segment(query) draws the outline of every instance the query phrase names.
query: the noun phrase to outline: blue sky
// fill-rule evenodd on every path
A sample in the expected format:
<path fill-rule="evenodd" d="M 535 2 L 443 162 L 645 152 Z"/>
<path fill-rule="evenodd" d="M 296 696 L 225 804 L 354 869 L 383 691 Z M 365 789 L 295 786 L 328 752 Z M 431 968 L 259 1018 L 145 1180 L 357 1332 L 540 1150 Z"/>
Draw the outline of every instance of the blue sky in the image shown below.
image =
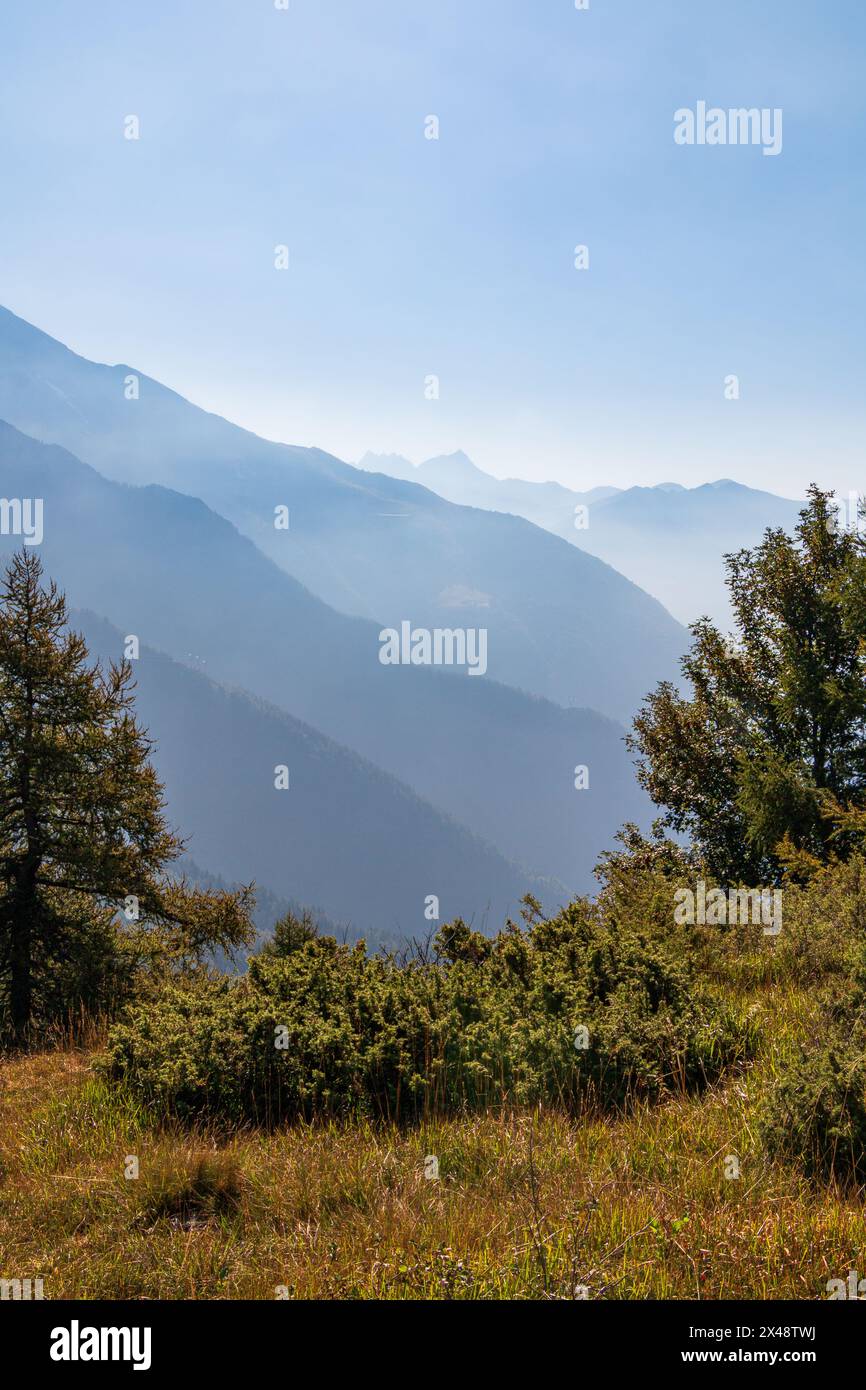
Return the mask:
<path fill-rule="evenodd" d="M 856 0 L 592 0 L 586 13 L 569 0 L 290 0 L 287 12 L 267 0 L 148 0 L 147 5 L 44 0 L 6 10 L 0 23 L 0 302 L 94 359 L 131 362 L 202 404 L 273 438 L 323 447 L 353 461 L 369 448 L 422 457 L 459 448 L 499 476 L 554 477 L 575 486 L 732 478 L 795 496 L 814 478 L 842 489 L 864 488 L 864 137 L 866 6 Z M 783 152 L 775 158 L 754 147 L 677 147 L 673 139 L 675 109 L 708 105 L 783 108 Z M 575 244 L 590 246 L 590 270 L 573 269 Z M 123 139 L 124 117 L 140 117 L 140 140 Z M 289 246 L 289 271 L 274 270 L 275 245 Z M 740 400 L 724 400 L 724 378 L 739 376 Z M 439 141 L 424 139 L 426 116 L 439 117 Z M 440 377 L 440 399 L 424 398 L 427 375 Z"/>

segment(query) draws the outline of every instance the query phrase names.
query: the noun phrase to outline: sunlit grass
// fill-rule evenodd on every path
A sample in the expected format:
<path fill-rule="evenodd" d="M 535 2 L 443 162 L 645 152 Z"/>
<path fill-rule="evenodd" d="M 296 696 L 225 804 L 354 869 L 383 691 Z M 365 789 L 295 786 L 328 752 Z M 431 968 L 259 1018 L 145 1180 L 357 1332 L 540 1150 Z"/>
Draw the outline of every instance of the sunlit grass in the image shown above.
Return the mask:
<path fill-rule="evenodd" d="M 761 1089 L 778 1056 L 815 1024 L 815 1003 L 809 991 L 779 985 L 774 993 L 756 990 L 764 1041 L 760 1058 L 699 1098 L 679 1098 L 620 1117 L 574 1117 L 543 1110 L 468 1115 L 409 1129 L 360 1124 L 299 1125 L 272 1133 L 252 1131 L 229 1135 L 159 1128 L 124 1092 L 93 1077 L 87 1054 L 61 1051 L 9 1061 L 0 1068 L 0 1276 L 43 1276 L 48 1298 L 581 1298 L 813 1298 L 826 1296 L 826 1281 L 866 1265 L 866 1213 L 860 1193 L 810 1186 L 796 1169 L 766 1161 L 754 1123 Z M 425 1176 L 425 1159 L 438 1158 L 438 1180 Z M 130 1156 L 138 1158 L 138 1178 L 126 1177 Z M 740 1178 L 727 1177 L 733 1157 L 739 1164 Z"/>

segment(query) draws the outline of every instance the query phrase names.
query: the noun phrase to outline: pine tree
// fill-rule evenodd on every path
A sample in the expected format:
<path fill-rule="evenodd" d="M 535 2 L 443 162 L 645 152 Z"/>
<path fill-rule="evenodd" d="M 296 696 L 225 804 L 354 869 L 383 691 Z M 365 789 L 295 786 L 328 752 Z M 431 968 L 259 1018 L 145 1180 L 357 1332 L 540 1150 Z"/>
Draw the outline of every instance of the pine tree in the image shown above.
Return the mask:
<path fill-rule="evenodd" d="M 274 924 L 271 935 L 262 947 L 260 954 L 267 956 L 285 957 L 293 954 L 304 947 L 308 942 L 318 939 L 320 934 L 317 922 L 309 909 L 303 908 L 300 915 L 291 909 L 287 910 Z"/>
<path fill-rule="evenodd" d="M 89 950 L 111 951 L 112 934 L 146 942 L 151 956 L 169 953 L 179 960 L 200 959 L 212 947 L 232 948 L 251 940 L 251 891 L 202 893 L 169 876 L 166 869 L 184 851 L 184 843 L 165 823 L 163 789 L 150 762 L 152 743 L 135 718 L 132 672 L 128 663 L 90 666 L 84 639 L 67 628 L 67 603 L 54 582 L 42 585 L 42 565 L 34 551 L 25 548 L 11 559 L 0 592 L 0 1015 L 17 1043 L 58 1007 L 58 979 Z"/>

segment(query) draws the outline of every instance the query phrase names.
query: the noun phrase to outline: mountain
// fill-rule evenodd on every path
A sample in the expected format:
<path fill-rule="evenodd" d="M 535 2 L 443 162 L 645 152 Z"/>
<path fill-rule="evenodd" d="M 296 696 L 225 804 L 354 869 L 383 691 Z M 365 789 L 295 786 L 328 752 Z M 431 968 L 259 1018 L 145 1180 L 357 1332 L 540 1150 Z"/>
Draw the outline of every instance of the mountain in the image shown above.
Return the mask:
<path fill-rule="evenodd" d="M 417 468 L 407 459 L 400 455 L 391 453 L 374 454 L 369 452 L 358 463 L 358 468 L 364 471 L 384 474 L 389 477 L 406 481 L 416 481 Z"/>
<path fill-rule="evenodd" d="M 539 526 L 571 540 L 570 531 L 574 530 L 575 509 L 578 504 L 589 505 L 615 495 L 619 489 L 600 486 L 585 492 L 576 492 L 556 482 L 534 482 L 511 478 L 500 480 L 477 467 L 464 452 L 458 451 L 450 455 L 438 456 L 416 465 L 399 455 L 367 453 L 359 462 L 358 467 L 373 472 L 382 471 L 394 477 L 417 482 L 455 504 L 522 516 Z"/>
<path fill-rule="evenodd" d="M 518 514 L 603 560 L 658 599 L 684 624 L 706 613 L 726 628 L 731 620 L 724 578 L 723 554 L 757 544 L 768 526 L 789 529 L 796 524 L 802 503 L 751 488 L 728 479 L 690 488 L 672 482 L 623 490 L 601 487 L 578 493 L 553 482 L 538 483 L 512 479 L 500 480 L 482 471 L 460 451 L 449 456 L 430 459 L 415 467 L 397 455 L 365 455 L 360 466 L 399 469 L 398 476 L 412 478 L 454 503 Z M 587 508 L 586 526 L 575 526 L 577 507 Z"/>
<path fill-rule="evenodd" d="M 142 646 L 134 665 L 137 712 L 155 743 L 153 762 L 167 789 L 167 816 L 186 838 L 195 863 L 219 866 L 219 878 L 237 882 L 259 881 L 280 897 L 317 905 L 352 936 L 365 932 L 372 942 L 424 935 L 430 927 L 423 914 L 426 895 L 439 894 L 442 921 L 461 913 L 496 924 L 517 910 L 523 893 L 548 891 L 392 777 L 282 711 L 237 690 L 230 690 L 150 647 Z M 91 654 L 106 662 L 121 658 L 126 634 L 90 612 L 73 612 L 70 625 L 84 634 Z M 289 789 L 276 790 L 273 771 L 279 764 L 289 767 Z M 202 881 L 202 871 L 191 867 L 190 876 Z"/>
<path fill-rule="evenodd" d="M 790 532 L 796 526 L 803 503 L 750 488 L 727 478 L 692 488 L 668 485 L 630 488 L 589 508 L 589 528 L 577 534 L 576 542 L 645 586 L 685 623 L 706 614 L 727 630 L 731 623 L 723 560 L 724 554 L 758 544 L 767 527 L 781 527 Z"/>
<path fill-rule="evenodd" d="M 0 497 L 44 500 L 43 562 L 76 606 L 101 613 L 125 634 L 166 652 L 224 684 L 243 687 L 376 764 L 535 876 L 556 879 L 573 892 L 593 888 L 592 865 L 625 819 L 646 822 L 650 806 L 636 785 L 619 724 L 591 711 L 564 708 L 481 677 L 425 666 L 381 664 L 378 625 L 335 612 L 265 557 L 227 521 L 198 500 L 156 485 L 138 488 L 108 480 L 58 446 L 41 445 L 6 424 L 0 426 Z M 317 819 L 313 828 L 330 855 L 341 854 L 339 838 Z M 574 768 L 589 767 L 590 788 L 575 791 Z M 403 852 L 396 840 L 391 857 L 374 863 L 381 876 Z M 228 874 L 235 871 L 196 850 L 203 863 Z M 0 553 L 21 543 L 15 535 L 0 536 Z M 226 826 L 236 823 L 237 811 L 224 806 Z M 212 757 L 232 756 L 218 743 Z M 291 889 L 299 898 L 310 897 L 296 885 Z M 337 907 L 315 897 L 333 915 Z"/>
<path fill-rule="evenodd" d="M 519 517 L 453 505 L 421 485 L 354 468 L 319 450 L 270 443 L 196 407 L 162 385 L 125 365 L 111 367 L 91 363 L 5 310 L 0 310 L 0 416 L 37 439 L 60 444 L 115 481 L 162 484 L 200 498 L 255 542 L 276 563 L 336 610 L 397 628 L 404 619 L 420 627 L 482 627 L 487 631 L 490 677 L 567 706 L 593 707 L 628 722 L 649 688 L 674 673 L 687 636 L 659 603 L 605 564 Z M 275 528 L 275 508 L 288 508 L 289 529 Z"/>
<path fill-rule="evenodd" d="M 228 951 L 219 948 L 212 953 L 211 961 L 220 969 L 229 973 L 243 972 L 249 954 L 257 952 L 272 935 L 274 924 L 290 910 L 298 917 L 305 911 L 309 912 L 320 934 L 336 936 L 338 940 L 349 939 L 348 930 L 339 928 L 319 909 L 275 893 L 259 879 L 255 885 L 255 904 L 250 915 L 257 936 L 251 946 Z M 169 869 L 175 878 L 185 877 L 190 884 L 204 891 L 233 891 L 243 886 L 241 880 L 228 881 L 198 865 L 187 852 Z M 102 622 L 93 615 L 72 612 L 72 626 L 82 632 L 89 621 Z M 375 949 L 376 941 L 369 941 L 371 949 Z"/>

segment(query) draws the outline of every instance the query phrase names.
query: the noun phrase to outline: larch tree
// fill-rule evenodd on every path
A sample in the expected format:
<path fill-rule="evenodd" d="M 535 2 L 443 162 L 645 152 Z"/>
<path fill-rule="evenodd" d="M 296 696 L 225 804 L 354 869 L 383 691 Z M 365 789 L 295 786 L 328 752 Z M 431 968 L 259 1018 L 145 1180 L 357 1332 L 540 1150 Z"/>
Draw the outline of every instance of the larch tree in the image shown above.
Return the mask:
<path fill-rule="evenodd" d="M 0 1023 L 16 1042 L 22 1042 L 58 1008 L 77 1005 L 57 985 L 71 963 L 95 951 L 111 953 L 116 943 L 139 942 L 138 958 L 202 961 L 212 948 L 233 949 L 252 940 L 252 890 L 202 893 L 167 869 L 184 852 L 185 844 L 166 824 L 163 788 L 150 761 L 153 744 L 136 720 L 131 666 L 125 661 L 104 668 L 90 661 L 83 637 L 68 629 L 66 600 L 53 581 L 43 585 L 41 561 L 31 548 L 13 556 L 0 589 Z M 89 971 L 100 970 L 100 961 L 89 960 Z"/>

